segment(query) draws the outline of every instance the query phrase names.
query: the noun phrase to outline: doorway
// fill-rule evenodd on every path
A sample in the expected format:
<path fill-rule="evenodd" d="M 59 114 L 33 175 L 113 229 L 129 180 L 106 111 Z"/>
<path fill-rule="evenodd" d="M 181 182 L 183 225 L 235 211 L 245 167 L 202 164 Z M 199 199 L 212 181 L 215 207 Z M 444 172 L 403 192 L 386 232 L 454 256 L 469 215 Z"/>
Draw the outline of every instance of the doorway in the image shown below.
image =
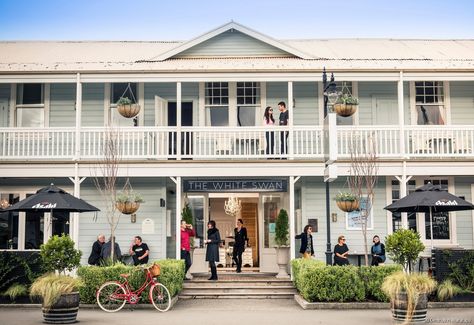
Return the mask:
<path fill-rule="evenodd" d="M 249 193 L 238 197 L 241 203 L 242 208 L 238 215 L 234 216 L 226 214 L 224 208 L 225 203 L 229 195 L 215 194 L 209 193 L 209 220 L 214 220 L 221 236 L 222 244 L 219 250 L 219 260 L 218 267 L 222 270 L 235 270 L 235 265 L 232 259 L 233 246 L 234 242 L 234 231 L 237 219 L 242 219 L 243 225 L 247 230 L 248 244 L 242 256 L 242 261 L 243 271 L 258 271 L 259 263 L 258 215 L 258 194 Z M 234 195 L 237 196 L 236 194 L 230 194 L 230 196 Z"/>
<path fill-rule="evenodd" d="M 181 126 L 186 127 L 193 125 L 193 102 L 181 102 Z M 182 132 L 181 141 L 181 155 L 192 155 L 192 132 Z M 167 105 L 168 105 L 167 124 L 169 126 L 177 126 L 177 102 L 168 102 Z M 177 132 L 169 132 L 169 155 L 176 155 L 176 147 Z"/>

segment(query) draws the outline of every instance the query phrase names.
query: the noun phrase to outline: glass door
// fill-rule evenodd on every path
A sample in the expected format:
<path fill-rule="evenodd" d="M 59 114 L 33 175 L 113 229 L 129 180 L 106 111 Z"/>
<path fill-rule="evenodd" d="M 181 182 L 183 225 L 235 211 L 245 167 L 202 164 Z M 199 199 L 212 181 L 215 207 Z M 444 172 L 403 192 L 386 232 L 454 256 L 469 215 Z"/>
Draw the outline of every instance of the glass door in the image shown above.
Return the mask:
<path fill-rule="evenodd" d="M 277 272 L 278 268 L 276 262 L 275 241 L 275 226 L 276 218 L 282 206 L 282 198 L 281 194 L 260 194 L 260 211 L 259 215 L 260 229 L 260 236 L 263 240 L 260 241 L 260 272 Z"/>

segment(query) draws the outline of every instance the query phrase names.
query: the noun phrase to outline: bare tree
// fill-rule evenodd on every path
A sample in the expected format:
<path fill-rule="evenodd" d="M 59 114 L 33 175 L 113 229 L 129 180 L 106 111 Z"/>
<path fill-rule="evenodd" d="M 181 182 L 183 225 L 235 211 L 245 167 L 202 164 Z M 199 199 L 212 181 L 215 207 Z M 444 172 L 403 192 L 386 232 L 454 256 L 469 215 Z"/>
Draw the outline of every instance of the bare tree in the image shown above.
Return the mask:
<path fill-rule="evenodd" d="M 351 136 L 351 148 L 350 146 L 351 160 L 350 175 L 348 181 L 351 192 L 359 198 L 360 203 L 362 199 L 366 200 L 366 204 L 360 204 L 360 222 L 364 243 L 365 261 L 365 265 L 368 266 L 367 227 L 368 218 L 371 212 L 374 200 L 375 194 L 374 190 L 377 182 L 378 176 L 377 143 L 377 139 L 376 134 L 370 134 L 366 137 L 364 133 L 354 132 Z"/>
<path fill-rule="evenodd" d="M 120 213 L 117 213 L 116 202 L 116 186 L 120 159 L 119 140 L 119 131 L 112 126 L 108 126 L 104 133 L 104 137 L 102 143 L 102 158 L 98 163 L 97 167 L 93 171 L 94 178 L 93 179 L 95 185 L 102 197 L 106 207 L 105 211 L 107 220 L 110 226 L 111 250 L 111 259 L 114 260 L 115 254 L 115 231 L 118 225 L 120 217 Z"/>

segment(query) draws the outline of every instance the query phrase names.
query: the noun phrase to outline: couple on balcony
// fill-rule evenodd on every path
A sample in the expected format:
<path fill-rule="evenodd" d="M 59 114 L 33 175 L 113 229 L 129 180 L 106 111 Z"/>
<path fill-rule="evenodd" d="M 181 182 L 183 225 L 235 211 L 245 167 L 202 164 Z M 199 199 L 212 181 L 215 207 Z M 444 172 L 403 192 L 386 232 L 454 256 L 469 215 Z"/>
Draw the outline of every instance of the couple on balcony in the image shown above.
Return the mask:
<path fill-rule="evenodd" d="M 282 101 L 278 103 L 278 107 L 280 112 L 279 119 L 279 126 L 288 126 L 289 114 L 285 102 Z M 266 131 L 266 147 L 265 154 L 270 155 L 274 155 L 275 137 L 275 132 L 271 131 Z M 273 107 L 269 106 L 265 108 L 264 119 L 264 125 L 271 127 L 275 124 L 275 120 L 273 116 Z M 280 134 L 280 154 L 285 155 L 287 154 L 287 147 L 288 131 L 281 131 Z"/>

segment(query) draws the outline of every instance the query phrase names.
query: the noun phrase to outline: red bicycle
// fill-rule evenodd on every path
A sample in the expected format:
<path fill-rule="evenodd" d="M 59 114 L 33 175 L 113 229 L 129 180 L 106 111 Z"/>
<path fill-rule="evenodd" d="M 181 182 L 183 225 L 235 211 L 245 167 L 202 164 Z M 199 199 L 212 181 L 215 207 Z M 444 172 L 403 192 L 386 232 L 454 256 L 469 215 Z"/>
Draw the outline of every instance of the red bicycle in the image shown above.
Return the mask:
<path fill-rule="evenodd" d="M 134 291 L 129 284 L 128 280 L 129 274 L 119 274 L 123 278 L 122 282 L 118 281 L 109 281 L 103 284 L 98 290 L 96 296 L 97 303 L 101 309 L 107 312 L 116 312 L 123 308 L 126 303 L 137 304 L 141 297 L 142 292 L 149 286 L 149 299 L 155 308 L 161 312 L 166 312 L 171 307 L 171 297 L 168 289 L 155 278 L 160 275 L 160 266 L 154 263 L 152 266 L 144 268 L 146 275 L 146 279 L 139 289 Z"/>

